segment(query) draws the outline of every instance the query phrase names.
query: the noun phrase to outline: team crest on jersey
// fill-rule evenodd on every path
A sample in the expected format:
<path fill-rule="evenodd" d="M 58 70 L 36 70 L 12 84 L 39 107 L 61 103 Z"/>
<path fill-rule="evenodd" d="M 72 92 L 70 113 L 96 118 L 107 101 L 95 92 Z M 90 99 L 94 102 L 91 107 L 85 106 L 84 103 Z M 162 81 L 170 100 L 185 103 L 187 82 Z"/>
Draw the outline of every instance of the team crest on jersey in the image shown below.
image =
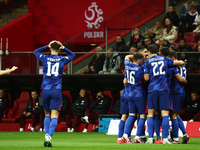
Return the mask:
<path fill-rule="evenodd" d="M 100 24 L 103 20 L 103 16 L 102 18 L 103 13 L 102 9 L 98 9 L 98 6 L 96 2 L 94 2 L 90 5 L 92 6 L 89 6 L 87 10 L 85 10 L 85 18 L 86 18 L 85 22 L 87 23 L 87 27 L 90 28 L 92 28 L 94 25 L 97 30 L 100 26 L 99 22 Z"/>

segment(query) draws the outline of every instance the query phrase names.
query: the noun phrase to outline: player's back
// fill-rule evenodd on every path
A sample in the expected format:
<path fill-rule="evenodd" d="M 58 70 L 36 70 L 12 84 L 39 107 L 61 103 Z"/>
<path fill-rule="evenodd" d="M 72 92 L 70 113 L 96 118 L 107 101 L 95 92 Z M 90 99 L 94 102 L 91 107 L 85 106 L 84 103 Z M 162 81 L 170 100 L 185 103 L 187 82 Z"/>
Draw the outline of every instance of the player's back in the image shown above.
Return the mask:
<path fill-rule="evenodd" d="M 184 86 L 184 85 L 180 83 L 176 77 L 174 76 L 172 80 L 172 84 L 171 89 L 172 93 L 185 93 Z M 175 74 L 179 73 L 185 80 L 186 78 L 186 70 L 185 66 L 177 66 L 175 70 Z"/>
<path fill-rule="evenodd" d="M 168 89 L 167 75 L 168 69 L 168 65 L 172 66 L 173 64 L 173 60 L 170 59 L 165 57 L 154 55 L 154 56 L 147 60 L 145 63 L 144 73 L 148 73 L 150 76 L 150 80 L 148 88 L 148 92 L 159 91 L 169 90 Z"/>
<path fill-rule="evenodd" d="M 53 55 L 44 55 L 44 58 L 42 62 L 43 68 L 43 81 L 41 87 L 41 89 L 49 90 L 52 89 L 62 89 L 62 76 L 64 67 L 67 62 L 67 58 L 63 56 Z"/>
<path fill-rule="evenodd" d="M 141 97 L 143 96 L 143 92 L 144 88 L 142 82 L 143 75 L 143 71 L 142 67 L 135 64 L 131 64 L 130 61 L 126 60 L 125 63 L 125 69 L 127 73 L 127 79 L 130 87 L 130 91 L 135 92 L 136 94 L 136 96 Z"/>

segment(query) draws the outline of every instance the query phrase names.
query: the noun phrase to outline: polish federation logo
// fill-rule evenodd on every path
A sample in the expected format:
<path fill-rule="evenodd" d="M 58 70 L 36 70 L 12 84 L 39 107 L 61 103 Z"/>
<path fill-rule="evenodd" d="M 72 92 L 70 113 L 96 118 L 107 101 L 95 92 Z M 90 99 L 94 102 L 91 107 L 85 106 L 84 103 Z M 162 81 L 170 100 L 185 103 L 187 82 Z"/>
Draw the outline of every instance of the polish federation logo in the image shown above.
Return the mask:
<path fill-rule="evenodd" d="M 98 4 L 97 6 L 96 2 L 92 2 L 91 7 L 90 5 L 86 11 L 85 9 L 85 18 L 86 18 L 85 22 L 87 23 L 87 27 L 90 28 L 91 28 L 94 26 L 97 30 L 100 26 L 99 22 L 100 24 L 103 20 L 103 16 L 102 18 L 103 13 L 102 9 L 98 9 Z"/>

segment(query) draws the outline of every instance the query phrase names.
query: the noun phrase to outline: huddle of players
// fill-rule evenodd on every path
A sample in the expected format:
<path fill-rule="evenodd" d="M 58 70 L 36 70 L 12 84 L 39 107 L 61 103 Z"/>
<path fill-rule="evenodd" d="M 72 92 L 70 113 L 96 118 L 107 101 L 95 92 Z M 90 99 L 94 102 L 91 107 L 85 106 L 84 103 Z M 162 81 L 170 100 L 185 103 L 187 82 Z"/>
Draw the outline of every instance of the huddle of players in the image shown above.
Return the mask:
<path fill-rule="evenodd" d="M 158 49 L 156 45 L 151 45 L 146 49 L 139 50 L 139 52 L 133 55 L 127 55 L 124 62 L 125 66 L 125 76 L 123 81 L 125 85 L 123 91 L 121 95 L 121 111 L 122 117 L 119 124 L 119 130 L 117 143 L 144 143 L 153 144 L 154 142 L 158 144 L 177 144 L 181 142 L 179 142 L 178 131 L 180 127 L 183 133 L 183 139 L 182 143 L 186 143 L 189 139 L 186 132 L 184 125 L 181 119 L 178 115 L 180 111 L 185 95 L 184 86 L 183 84 L 187 84 L 186 77 L 186 69 L 183 61 L 177 61 L 177 55 L 175 51 L 171 51 L 166 47 L 162 47 L 159 51 L 159 56 L 157 55 Z M 138 123 L 137 126 L 137 132 L 134 141 L 131 138 L 131 132 L 136 118 Z M 149 136 L 148 140 L 146 142 L 145 129 L 144 125 L 145 125 L 147 109 L 148 109 L 148 114 L 147 125 Z M 169 139 L 169 114 L 172 122 L 173 137 Z M 157 137 L 155 142 L 153 138 L 154 130 L 155 130 Z M 160 139 L 160 126 L 162 126 L 162 139 Z M 144 82 L 148 83 L 148 90 L 146 90 Z"/>

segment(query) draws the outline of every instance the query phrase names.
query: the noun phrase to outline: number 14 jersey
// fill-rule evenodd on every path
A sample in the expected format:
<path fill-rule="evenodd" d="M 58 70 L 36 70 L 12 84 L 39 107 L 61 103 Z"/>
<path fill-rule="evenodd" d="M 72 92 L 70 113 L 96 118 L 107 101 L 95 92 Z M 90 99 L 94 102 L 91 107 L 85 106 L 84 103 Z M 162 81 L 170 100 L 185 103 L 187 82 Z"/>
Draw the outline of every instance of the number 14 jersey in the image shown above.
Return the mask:
<path fill-rule="evenodd" d="M 168 92 L 168 83 L 167 78 L 168 66 L 173 66 L 174 61 L 172 59 L 165 57 L 155 55 L 148 59 L 149 60 L 145 61 L 144 70 L 144 74 L 149 74 L 150 78 L 149 80 L 148 93 L 155 91 L 162 91 L 167 90 Z"/>
<path fill-rule="evenodd" d="M 63 49 L 67 52 L 68 52 L 69 55 L 67 56 L 49 55 L 44 55 L 39 52 L 43 50 L 43 49 L 47 49 L 48 47 L 49 46 L 45 46 L 40 48 L 36 50 L 35 49 L 35 54 L 38 59 L 42 62 L 43 70 L 43 79 L 41 87 L 42 90 L 62 89 L 62 77 L 65 64 L 71 61 L 75 56 L 71 51 L 66 48 Z"/>

